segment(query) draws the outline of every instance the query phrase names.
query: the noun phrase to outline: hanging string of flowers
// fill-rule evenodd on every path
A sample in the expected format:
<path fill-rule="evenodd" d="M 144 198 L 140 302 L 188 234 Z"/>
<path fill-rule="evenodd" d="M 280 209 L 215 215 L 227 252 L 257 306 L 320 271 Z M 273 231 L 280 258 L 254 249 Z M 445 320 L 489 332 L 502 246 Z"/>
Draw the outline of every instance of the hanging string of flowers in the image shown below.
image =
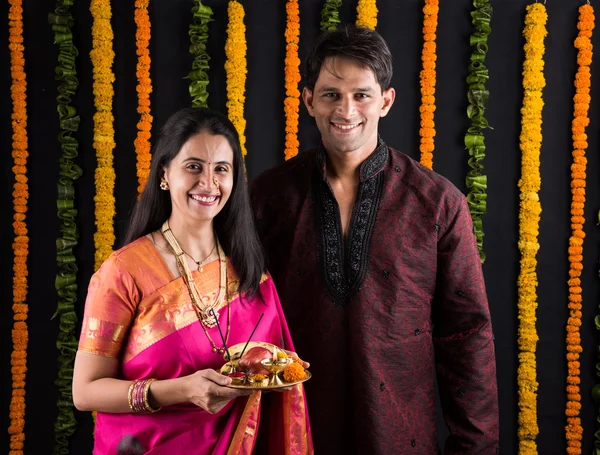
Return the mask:
<path fill-rule="evenodd" d="M 487 40 L 491 30 L 490 25 L 493 9 L 488 0 L 473 0 L 474 9 L 471 13 L 473 26 L 475 30 L 470 37 L 470 43 L 472 50 L 467 78 L 468 88 L 467 96 L 469 104 L 467 108 L 467 115 L 471 121 L 471 125 L 468 129 L 465 138 L 465 144 L 470 156 L 468 164 L 471 169 L 467 172 L 466 185 L 469 190 L 467 199 L 473 223 L 478 248 L 482 264 L 485 260 L 483 249 L 483 228 L 482 217 L 486 213 L 487 185 L 487 176 L 483 174 L 483 166 L 482 162 L 485 157 L 485 137 L 482 130 L 490 127 L 484 115 L 489 92 L 484 85 L 489 77 L 488 70 L 484 63 L 488 49 Z"/>
<path fill-rule="evenodd" d="M 569 260 L 570 264 L 569 275 L 569 316 L 566 329 L 567 359 L 568 372 L 566 388 L 567 394 L 566 412 L 567 424 L 565 428 L 568 455 L 581 455 L 581 442 L 583 435 L 583 429 L 580 418 L 581 402 L 580 387 L 581 375 L 579 357 L 582 350 L 580 332 L 582 313 L 582 291 L 580 278 L 583 267 L 583 246 L 585 235 L 583 230 L 586 180 L 586 162 L 585 152 L 588 145 L 585 129 L 590 123 L 588 115 L 590 100 L 592 49 L 592 34 L 595 19 L 592 5 L 586 5 L 579 7 L 578 35 L 573 45 L 578 49 L 577 62 L 578 68 L 575 78 L 576 93 L 574 97 L 574 111 L 572 125 L 573 149 L 573 163 L 571 167 L 571 191 L 572 195 L 571 210 L 571 223 L 572 233 L 569 240 Z"/>
<path fill-rule="evenodd" d="M 13 263 L 13 324 L 12 335 L 13 349 L 11 356 L 12 392 L 10 406 L 10 425 L 8 429 L 10 436 L 10 455 L 23 455 L 25 436 L 24 430 L 26 403 L 25 404 L 27 361 L 28 329 L 26 322 L 29 308 L 26 302 L 28 269 L 27 264 L 29 240 L 26 222 L 27 204 L 29 196 L 27 178 L 28 139 L 27 134 L 26 90 L 27 84 L 26 80 L 23 38 L 23 15 L 22 0 L 9 0 L 8 18 L 9 22 L 9 44 L 11 68 L 11 97 L 13 101 L 12 121 L 13 139 L 12 145 L 13 171 L 15 178 L 13 189 L 14 222 Z"/>
<path fill-rule="evenodd" d="M 323 7 L 321 11 L 320 31 L 331 31 L 336 30 L 340 22 L 339 13 L 339 9 L 342 4 L 342 0 L 325 0 Z"/>
<path fill-rule="evenodd" d="M 284 101 L 284 108 L 286 120 L 286 124 L 285 159 L 287 160 L 297 155 L 299 148 L 298 134 L 299 114 L 300 93 L 298 86 L 301 79 L 299 70 L 300 62 L 298 54 L 299 47 L 300 27 L 299 5 L 298 0 L 288 0 L 286 4 L 287 22 L 285 34 L 286 44 L 285 73 L 285 79 L 286 97 Z"/>
<path fill-rule="evenodd" d="M 194 0 L 192 11 L 193 19 L 189 29 L 190 41 L 190 52 L 193 56 L 192 70 L 187 77 L 190 81 L 189 92 L 192 98 L 192 107 L 207 107 L 208 94 L 207 87 L 209 83 L 208 71 L 210 58 L 206 50 L 206 44 L 208 40 L 208 23 L 212 21 L 213 12 L 211 8 L 202 4 L 202 0 Z"/>
<path fill-rule="evenodd" d="M 420 109 L 420 163 L 431 170 L 433 166 L 434 137 L 436 133 L 434 119 L 434 113 L 436 109 L 435 102 L 436 72 L 436 33 L 438 21 L 439 5 L 439 0 L 425 0 L 425 4 L 423 8 L 424 18 L 423 30 L 424 40 L 422 54 L 422 59 L 423 67 L 420 73 L 421 99 L 422 103 Z"/>
<path fill-rule="evenodd" d="M 244 110 L 247 68 L 246 55 L 247 49 L 246 36 L 246 28 L 244 22 L 245 13 L 242 4 L 235 0 L 231 0 L 228 5 L 228 19 L 227 38 L 225 47 L 226 55 L 225 69 L 227 76 L 227 101 L 228 115 L 236 129 L 239 136 L 242 154 L 245 157 L 247 153 L 245 145 L 246 141 L 245 133 L 246 125 L 246 121 L 244 117 Z"/>
<path fill-rule="evenodd" d="M 150 94 L 152 91 L 152 84 L 150 76 L 150 69 L 151 61 L 149 49 L 149 42 L 151 35 L 151 24 L 148 10 L 149 0 L 136 0 L 134 18 L 137 27 L 136 34 L 136 43 L 138 60 L 137 64 L 136 73 L 138 81 L 137 89 L 138 99 L 138 106 L 137 111 L 140 115 L 140 119 L 137 125 L 138 131 L 134 144 L 136 152 L 137 161 L 136 161 L 138 184 L 138 194 L 141 194 L 144 188 L 150 172 L 151 156 L 151 145 L 150 141 L 152 124 L 153 118 L 151 114 L 150 104 Z"/>
<path fill-rule="evenodd" d="M 60 321 L 57 345 L 59 350 L 58 361 L 58 378 L 54 381 L 59 390 L 59 397 L 57 401 L 58 413 L 54 426 L 55 442 L 53 454 L 69 455 L 69 440 L 76 430 L 77 424 L 74 414 L 74 407 L 72 393 L 73 366 L 78 345 L 76 337 L 77 316 L 75 309 L 77 298 L 77 288 L 76 277 L 78 269 L 73 251 L 79 236 L 75 220 L 77 212 L 74 206 L 75 194 L 74 182 L 81 176 L 82 170 L 74 161 L 78 154 L 78 141 L 74 136 L 78 130 L 80 119 L 71 103 L 72 98 L 76 93 L 79 83 L 76 72 L 75 58 L 79 55 L 72 39 L 72 27 L 74 23 L 70 8 L 73 4 L 72 0 L 58 0 L 54 13 L 49 14 L 48 19 L 54 33 L 54 42 L 59 50 L 56 78 L 59 82 L 57 99 L 60 131 L 58 138 L 62 151 L 59 161 L 60 167 L 57 204 L 62 236 L 56 240 L 58 273 L 55 280 L 55 285 L 58 295 L 57 309 L 53 317 L 58 316 Z"/>
<path fill-rule="evenodd" d="M 541 185 L 540 164 L 540 152 L 542 137 L 542 112 L 544 104 L 542 94 L 545 85 L 544 70 L 544 39 L 547 34 L 546 28 L 547 14 L 545 6 L 539 2 L 526 7 L 525 27 L 523 33 L 525 37 L 523 75 L 524 100 L 521 112 L 522 116 L 520 141 L 522 173 L 519 183 L 520 190 L 519 239 L 518 245 L 521 255 L 518 283 L 518 315 L 520 323 L 518 332 L 519 362 L 517 379 L 518 383 L 519 427 L 519 451 L 521 455 L 537 454 L 536 438 L 538 434 L 537 411 L 536 346 L 538 339 L 536 327 L 537 291 L 537 261 L 536 256 L 539 249 L 538 237 L 541 206 L 538 193 Z"/>
<path fill-rule="evenodd" d="M 357 11 L 357 16 L 356 27 L 363 27 L 375 30 L 377 23 L 377 18 L 378 10 L 376 6 L 376 0 L 358 0 Z"/>
<path fill-rule="evenodd" d="M 93 145 L 96 151 L 97 163 L 95 174 L 95 184 L 96 188 L 95 203 L 96 232 L 94 236 L 95 246 L 95 269 L 97 270 L 107 257 L 111 254 L 115 239 L 113 221 L 115 214 L 115 200 L 114 195 L 115 173 L 113 165 L 113 150 L 115 146 L 112 108 L 114 92 L 113 85 L 115 78 L 112 68 L 114 59 L 113 42 L 114 36 L 110 21 L 112 16 L 110 0 L 91 0 L 90 9 L 93 18 L 92 33 L 92 49 L 90 53 L 93 69 L 93 84 L 94 102 L 96 110 L 94 117 L 94 138 Z"/>

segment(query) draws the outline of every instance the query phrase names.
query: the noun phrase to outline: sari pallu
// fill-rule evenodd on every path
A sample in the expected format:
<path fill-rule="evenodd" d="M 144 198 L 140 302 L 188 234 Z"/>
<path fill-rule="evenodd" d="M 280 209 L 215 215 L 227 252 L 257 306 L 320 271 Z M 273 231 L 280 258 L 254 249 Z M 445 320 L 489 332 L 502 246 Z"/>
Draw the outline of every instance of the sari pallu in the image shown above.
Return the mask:
<path fill-rule="evenodd" d="M 120 379 L 130 380 L 152 378 L 162 380 L 186 376 L 203 369 L 218 369 L 226 362 L 221 355 L 214 353 L 194 310 L 186 285 L 181 277 L 175 278 L 150 240 L 144 237 L 112 254 L 93 277 L 89 287 L 79 349 L 91 353 L 120 359 Z M 259 430 L 268 440 L 269 453 L 276 454 L 303 455 L 313 453 L 303 386 L 298 384 L 290 392 L 269 394 L 268 415 L 261 416 L 263 396 L 259 390 L 247 398 L 236 398 L 217 414 L 212 414 L 190 403 L 168 406 L 153 414 L 125 414 L 97 413 L 94 455 L 142 454 L 165 455 L 184 453 L 223 455 L 252 453 L 256 443 L 260 421 L 269 423 Z M 229 345 L 246 342 L 261 314 L 263 318 L 252 339 L 272 343 L 290 350 L 294 349 L 271 276 L 263 275 L 259 294 L 250 299 L 237 293 L 237 275 L 228 261 L 227 266 L 227 297 L 219 309 L 221 329 L 225 332 L 230 323 Z M 215 261 L 204 266 L 204 272 L 193 271 L 193 276 L 203 302 L 213 302 L 219 289 L 219 264 Z M 218 347 L 223 345 L 215 326 L 207 332 Z M 228 318 L 227 300 L 230 306 Z"/>

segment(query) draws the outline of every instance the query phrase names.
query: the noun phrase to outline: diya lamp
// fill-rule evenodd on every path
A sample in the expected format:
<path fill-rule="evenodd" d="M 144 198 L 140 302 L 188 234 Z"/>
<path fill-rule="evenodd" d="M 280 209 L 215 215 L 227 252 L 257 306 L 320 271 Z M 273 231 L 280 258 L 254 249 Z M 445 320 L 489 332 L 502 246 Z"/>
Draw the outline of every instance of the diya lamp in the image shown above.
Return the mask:
<path fill-rule="evenodd" d="M 269 386 L 282 386 L 286 385 L 284 381 L 278 376 L 289 364 L 293 362 L 293 359 L 288 357 L 280 358 L 277 353 L 277 348 L 275 348 L 273 354 L 273 358 L 269 359 L 265 359 L 260 362 L 264 367 L 270 374 Z"/>

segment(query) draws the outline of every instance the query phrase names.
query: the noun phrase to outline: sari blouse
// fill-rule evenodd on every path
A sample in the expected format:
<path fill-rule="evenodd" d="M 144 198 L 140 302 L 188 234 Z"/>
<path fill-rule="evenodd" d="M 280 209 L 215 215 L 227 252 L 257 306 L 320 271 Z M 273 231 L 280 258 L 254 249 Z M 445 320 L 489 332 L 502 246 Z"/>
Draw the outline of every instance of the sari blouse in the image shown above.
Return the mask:
<path fill-rule="evenodd" d="M 215 352 L 199 321 L 183 277 L 175 278 L 158 251 L 149 239 L 142 237 L 112 254 L 90 280 L 79 349 L 92 354 L 120 359 L 118 378 L 128 380 L 151 378 L 162 380 L 186 376 L 203 369 L 219 369 L 225 362 L 224 357 Z M 188 402 L 168 406 L 153 414 L 116 414 L 99 412 L 97 416 L 94 454 L 146 453 L 156 455 L 176 453 L 203 454 L 252 453 L 256 440 L 261 408 L 261 392 L 257 391 L 248 398 L 233 399 L 220 413 L 212 414 Z M 227 296 L 217 308 L 221 329 L 225 332 L 230 324 L 228 347 L 247 341 L 260 315 L 265 314 L 251 340 L 271 343 L 287 349 L 293 347 L 273 282 L 268 273 L 262 276 L 259 293 L 251 299 L 237 293 L 239 280 L 231 263 L 227 261 Z M 267 420 L 277 427 L 278 435 L 268 444 L 272 453 L 311 454 L 310 432 L 304 397 L 303 387 L 299 384 L 289 393 L 274 394 L 276 403 L 268 408 L 278 415 Z M 219 291 L 219 260 L 204 265 L 203 273 L 195 270 L 192 274 L 203 303 L 213 303 Z M 207 328 L 207 333 L 218 348 L 222 343 L 217 327 Z"/>

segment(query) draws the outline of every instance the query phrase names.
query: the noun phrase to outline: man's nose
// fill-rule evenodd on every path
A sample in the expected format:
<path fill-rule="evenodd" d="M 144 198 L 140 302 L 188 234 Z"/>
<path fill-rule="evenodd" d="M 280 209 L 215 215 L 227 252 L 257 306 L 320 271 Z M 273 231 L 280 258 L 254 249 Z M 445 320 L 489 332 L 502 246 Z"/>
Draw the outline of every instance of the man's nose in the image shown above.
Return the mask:
<path fill-rule="evenodd" d="M 346 119 L 353 117 L 355 110 L 355 105 L 354 100 L 350 97 L 345 97 L 340 100 L 338 105 L 336 109 L 336 113 L 342 117 Z"/>

